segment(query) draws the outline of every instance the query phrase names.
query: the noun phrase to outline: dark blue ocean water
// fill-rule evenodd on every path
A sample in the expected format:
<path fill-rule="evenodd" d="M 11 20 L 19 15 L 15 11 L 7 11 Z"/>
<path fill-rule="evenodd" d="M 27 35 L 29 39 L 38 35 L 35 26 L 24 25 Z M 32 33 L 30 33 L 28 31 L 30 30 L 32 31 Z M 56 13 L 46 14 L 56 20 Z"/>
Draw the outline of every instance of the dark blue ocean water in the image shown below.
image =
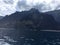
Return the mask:
<path fill-rule="evenodd" d="M 60 32 L 50 32 L 42 31 L 44 32 L 40 32 L 40 45 L 60 45 Z"/>
<path fill-rule="evenodd" d="M 6 28 L 8 29 L 2 28 L 0 28 L 0 45 L 60 45 L 60 32 L 57 32 L 47 31 L 33 30 L 30 29 L 30 30 L 16 29 L 12 29 Z"/>

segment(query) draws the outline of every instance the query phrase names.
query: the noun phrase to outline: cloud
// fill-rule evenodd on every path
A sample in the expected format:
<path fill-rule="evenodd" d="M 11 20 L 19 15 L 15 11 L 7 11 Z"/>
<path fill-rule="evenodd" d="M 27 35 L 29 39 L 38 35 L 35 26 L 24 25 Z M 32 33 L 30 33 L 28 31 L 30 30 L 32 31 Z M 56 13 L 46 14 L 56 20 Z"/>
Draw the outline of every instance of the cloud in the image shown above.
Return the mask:
<path fill-rule="evenodd" d="M 26 0 L 21 0 L 20 2 L 19 0 L 16 7 L 17 11 L 22 11 L 31 9 L 33 6 L 28 5 Z"/>
<path fill-rule="evenodd" d="M 0 15 L 4 16 L 5 15 L 9 15 L 15 12 L 16 11 L 21 11 L 30 10 L 31 8 L 35 8 L 39 10 L 40 12 L 44 12 L 49 11 L 56 10 L 60 9 L 60 0 L 11 0 L 13 1 L 9 0 L 0 0 Z"/>
<path fill-rule="evenodd" d="M 32 8 L 36 8 L 43 12 L 46 10 L 47 11 L 52 8 L 48 5 L 53 1 L 51 0 L 47 1 L 49 0 L 20 0 L 22 1 L 18 1 L 17 6 L 17 8 L 15 8 L 19 11 L 22 11 L 31 9 Z"/>
<path fill-rule="evenodd" d="M 4 16 L 4 15 L 8 15 L 15 12 L 16 11 L 16 8 L 15 7 L 16 7 L 16 4 L 14 3 L 13 4 L 10 4 L 10 3 L 9 4 L 7 0 L 6 1 L 5 0 L 0 0 L 0 15 Z M 7 1 L 7 3 L 6 2 Z M 8 4 L 7 3 L 8 3 Z"/>
<path fill-rule="evenodd" d="M 58 0 L 50 0 L 49 2 L 46 0 L 40 3 L 35 5 L 34 8 L 37 8 L 39 11 L 44 12 L 56 10 L 60 9 L 60 1 Z"/>
<path fill-rule="evenodd" d="M 7 4 L 13 4 L 14 2 L 14 0 L 10 1 L 12 0 L 5 0 L 3 1 Z"/>

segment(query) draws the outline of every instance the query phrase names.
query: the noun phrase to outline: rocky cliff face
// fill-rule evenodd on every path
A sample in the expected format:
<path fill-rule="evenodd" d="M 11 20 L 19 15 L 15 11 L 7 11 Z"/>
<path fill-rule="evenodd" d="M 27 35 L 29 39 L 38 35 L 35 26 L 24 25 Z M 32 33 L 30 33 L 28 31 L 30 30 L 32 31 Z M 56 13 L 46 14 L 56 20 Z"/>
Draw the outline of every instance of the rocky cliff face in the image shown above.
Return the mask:
<path fill-rule="evenodd" d="M 2 19 L 0 21 L 0 27 L 4 27 L 15 28 L 22 28 L 35 29 L 53 29 L 57 28 L 57 23 L 53 17 L 52 15 L 44 13 L 39 12 L 37 9 L 32 9 L 28 11 L 18 12 L 16 12 L 8 16 L 6 16 Z"/>

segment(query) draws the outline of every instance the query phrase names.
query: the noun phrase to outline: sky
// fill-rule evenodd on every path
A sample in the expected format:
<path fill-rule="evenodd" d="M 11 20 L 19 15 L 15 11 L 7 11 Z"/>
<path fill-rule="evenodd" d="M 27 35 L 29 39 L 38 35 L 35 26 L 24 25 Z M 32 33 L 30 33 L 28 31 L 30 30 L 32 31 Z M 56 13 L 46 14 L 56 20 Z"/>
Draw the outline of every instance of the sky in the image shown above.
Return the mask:
<path fill-rule="evenodd" d="M 60 0 L 0 0 L 0 16 L 10 15 L 11 14 L 17 11 L 21 11 L 19 12 L 24 11 L 32 9 L 30 8 L 35 8 L 39 10 L 41 12 L 45 12 L 49 11 L 58 10 L 60 9 Z"/>

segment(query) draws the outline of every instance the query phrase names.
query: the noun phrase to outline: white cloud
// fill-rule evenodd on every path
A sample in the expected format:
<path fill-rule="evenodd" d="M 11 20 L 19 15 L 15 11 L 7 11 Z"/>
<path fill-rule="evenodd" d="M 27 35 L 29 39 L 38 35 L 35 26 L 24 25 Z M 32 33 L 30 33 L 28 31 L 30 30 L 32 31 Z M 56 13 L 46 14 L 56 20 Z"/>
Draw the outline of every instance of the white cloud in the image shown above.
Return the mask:
<path fill-rule="evenodd" d="M 7 15 L 8 15 L 15 12 L 16 11 L 21 11 L 28 10 L 34 7 L 35 8 L 36 8 L 43 12 L 49 11 L 53 10 L 60 9 L 60 0 L 0 0 L 0 15 L 4 15 L 2 16 Z"/>
<path fill-rule="evenodd" d="M 38 5 L 38 9 L 41 8 L 40 10 L 43 12 L 55 10 L 60 9 L 60 1 L 58 0 L 42 0 L 44 1 L 40 1 L 42 2 L 40 3 L 34 6 L 36 7 Z M 43 4 L 43 6 L 40 5 Z M 41 6 L 42 7 L 40 7 L 40 6 Z"/>
<path fill-rule="evenodd" d="M 12 0 L 8 1 L 9 0 L 0 0 L 0 14 L 4 16 L 4 15 L 8 15 L 15 12 L 16 10 L 16 8 L 15 8 L 17 4 L 18 1 L 13 0 L 13 2 L 14 3 L 10 4 L 11 2 L 10 1 Z M 10 3 L 9 3 L 9 2 L 10 2 Z"/>

